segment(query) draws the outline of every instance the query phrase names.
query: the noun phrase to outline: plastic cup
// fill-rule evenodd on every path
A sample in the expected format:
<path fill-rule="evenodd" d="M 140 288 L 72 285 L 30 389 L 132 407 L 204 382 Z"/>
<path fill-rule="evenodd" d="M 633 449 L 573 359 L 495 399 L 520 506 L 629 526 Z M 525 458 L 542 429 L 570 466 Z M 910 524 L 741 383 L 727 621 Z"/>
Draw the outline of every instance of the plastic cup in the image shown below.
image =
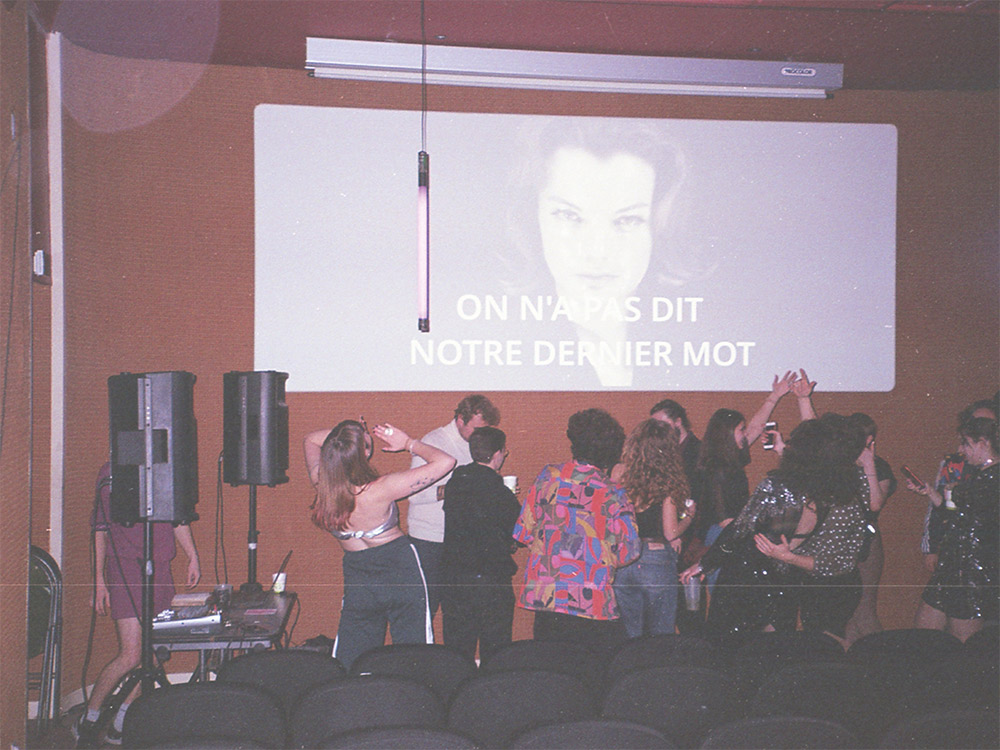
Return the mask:
<path fill-rule="evenodd" d="M 517 475 L 504 475 L 503 478 L 504 485 L 512 492 L 516 492 L 517 484 Z"/>
<path fill-rule="evenodd" d="M 699 610 L 702 582 L 700 579 L 696 577 L 691 577 L 684 585 L 684 590 L 686 606 L 687 610 L 691 611 L 695 611 Z"/>
<path fill-rule="evenodd" d="M 273 574 L 272 579 L 273 583 L 272 588 L 273 592 L 280 594 L 284 592 L 286 583 L 286 573 L 282 572 L 282 573 Z"/>

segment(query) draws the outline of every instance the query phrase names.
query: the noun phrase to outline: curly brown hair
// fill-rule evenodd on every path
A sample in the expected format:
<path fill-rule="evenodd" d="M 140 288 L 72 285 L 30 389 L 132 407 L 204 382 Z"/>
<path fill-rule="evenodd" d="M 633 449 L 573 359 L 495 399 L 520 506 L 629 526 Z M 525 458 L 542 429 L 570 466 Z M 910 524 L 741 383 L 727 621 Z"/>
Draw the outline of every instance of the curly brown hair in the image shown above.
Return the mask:
<path fill-rule="evenodd" d="M 684 469 L 678 431 L 671 425 L 661 420 L 650 418 L 638 424 L 630 434 L 625 444 L 623 458 L 625 469 L 622 483 L 637 512 L 641 512 L 652 506 L 669 498 L 676 504 L 681 503 L 689 497 L 690 490 Z"/>

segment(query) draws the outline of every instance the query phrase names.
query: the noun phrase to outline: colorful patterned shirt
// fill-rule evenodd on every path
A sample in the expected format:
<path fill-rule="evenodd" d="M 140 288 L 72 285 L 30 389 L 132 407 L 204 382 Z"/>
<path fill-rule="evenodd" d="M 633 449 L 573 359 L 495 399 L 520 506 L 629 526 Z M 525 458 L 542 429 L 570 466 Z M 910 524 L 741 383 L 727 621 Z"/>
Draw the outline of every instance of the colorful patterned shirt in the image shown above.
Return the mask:
<path fill-rule="evenodd" d="M 623 489 L 612 483 L 603 471 L 590 465 L 570 461 L 563 464 L 548 465 L 541 471 L 526 498 L 513 534 L 515 539 L 530 548 L 519 604 L 524 609 L 549 611 L 600 620 L 616 619 L 619 615 L 612 587 L 615 570 L 639 557 L 640 547 L 633 508 Z"/>

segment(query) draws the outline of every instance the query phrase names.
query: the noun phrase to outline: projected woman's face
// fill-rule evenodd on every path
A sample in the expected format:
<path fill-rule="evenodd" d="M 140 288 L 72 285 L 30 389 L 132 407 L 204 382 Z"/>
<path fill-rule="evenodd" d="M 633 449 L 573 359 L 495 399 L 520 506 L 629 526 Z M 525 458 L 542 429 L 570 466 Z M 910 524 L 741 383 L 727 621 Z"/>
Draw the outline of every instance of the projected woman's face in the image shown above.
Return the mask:
<path fill-rule="evenodd" d="M 545 260 L 555 281 L 557 293 L 563 297 L 624 298 L 633 292 L 644 276 L 649 264 L 652 243 L 651 218 L 655 170 L 649 163 L 631 154 L 619 153 L 602 159 L 579 147 L 563 147 L 556 151 L 549 162 L 547 181 L 540 193 L 538 207 L 539 224 Z"/>

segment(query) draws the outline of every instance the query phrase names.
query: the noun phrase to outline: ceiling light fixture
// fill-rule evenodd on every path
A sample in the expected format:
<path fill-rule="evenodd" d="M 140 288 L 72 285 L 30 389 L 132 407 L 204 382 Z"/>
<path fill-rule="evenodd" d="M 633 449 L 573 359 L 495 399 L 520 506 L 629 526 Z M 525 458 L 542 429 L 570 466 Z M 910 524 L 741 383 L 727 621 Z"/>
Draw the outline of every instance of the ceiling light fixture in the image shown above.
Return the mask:
<path fill-rule="evenodd" d="M 675 94 L 719 96 L 825 98 L 843 86 L 843 65 L 839 63 L 800 63 L 517 50 L 333 39 L 308 37 L 305 68 L 315 77 L 391 82 L 611 93 Z"/>

